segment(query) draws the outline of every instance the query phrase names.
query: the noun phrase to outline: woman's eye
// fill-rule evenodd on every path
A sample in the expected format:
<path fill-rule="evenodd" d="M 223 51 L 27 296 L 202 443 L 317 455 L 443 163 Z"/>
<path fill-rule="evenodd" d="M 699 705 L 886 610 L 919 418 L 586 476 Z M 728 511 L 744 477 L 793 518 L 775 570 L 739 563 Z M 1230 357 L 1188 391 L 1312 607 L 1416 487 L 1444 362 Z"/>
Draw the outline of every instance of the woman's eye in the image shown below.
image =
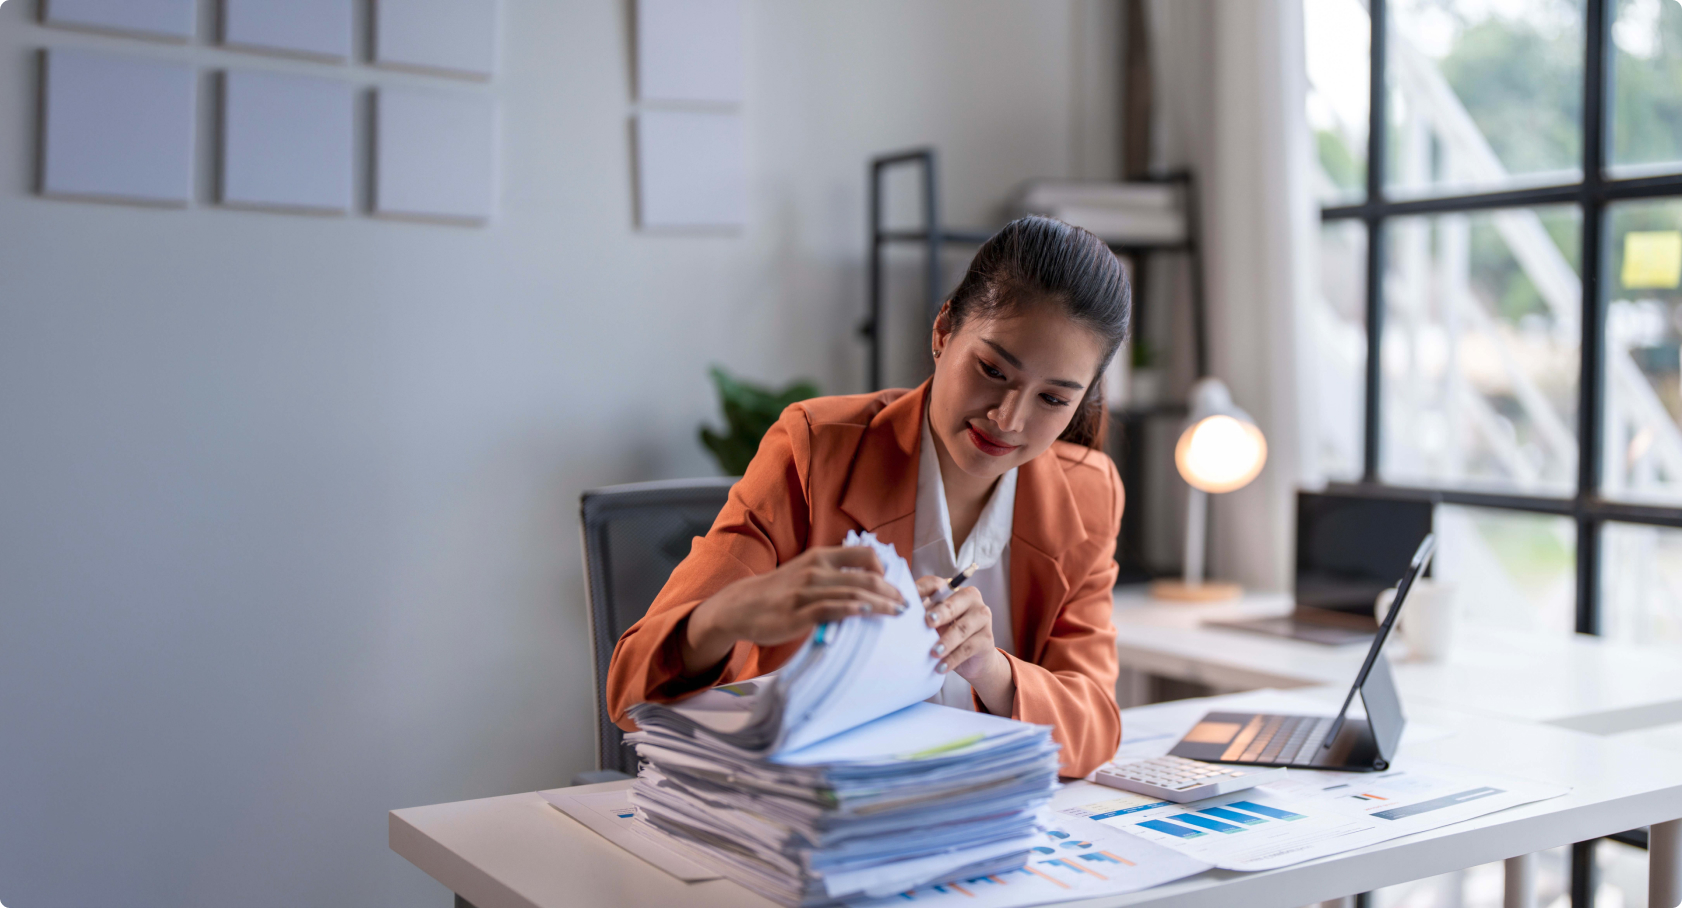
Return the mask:
<path fill-rule="evenodd" d="M 1064 406 L 1068 405 L 1068 401 L 1049 394 L 1042 394 L 1041 397 L 1049 404 L 1055 406 Z"/>
<path fill-rule="evenodd" d="M 986 375 L 993 378 L 1001 379 L 1005 377 L 1003 373 L 991 365 L 983 361 L 981 364 L 983 370 Z"/>

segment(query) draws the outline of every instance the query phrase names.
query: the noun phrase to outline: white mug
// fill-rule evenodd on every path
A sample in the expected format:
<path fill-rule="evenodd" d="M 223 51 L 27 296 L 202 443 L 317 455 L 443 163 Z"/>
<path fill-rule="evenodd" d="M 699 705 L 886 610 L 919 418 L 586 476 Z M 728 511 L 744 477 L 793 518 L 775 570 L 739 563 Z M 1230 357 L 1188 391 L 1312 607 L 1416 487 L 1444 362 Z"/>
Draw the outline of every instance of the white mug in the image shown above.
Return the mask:
<path fill-rule="evenodd" d="M 1411 587 L 1403 612 L 1398 619 L 1398 628 L 1413 658 L 1424 661 L 1436 661 L 1446 657 L 1452 648 L 1458 635 L 1458 614 L 1455 585 L 1420 577 Z M 1381 592 L 1375 602 L 1375 618 L 1382 624 L 1396 593 L 1395 587 Z"/>

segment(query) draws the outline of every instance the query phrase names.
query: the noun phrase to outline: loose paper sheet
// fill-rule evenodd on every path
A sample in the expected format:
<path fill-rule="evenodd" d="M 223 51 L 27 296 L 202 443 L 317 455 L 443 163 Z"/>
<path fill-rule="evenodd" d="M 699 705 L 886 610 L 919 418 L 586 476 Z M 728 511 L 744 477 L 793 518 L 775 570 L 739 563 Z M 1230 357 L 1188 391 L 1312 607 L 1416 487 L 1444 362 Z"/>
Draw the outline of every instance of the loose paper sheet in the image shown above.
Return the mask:
<path fill-rule="evenodd" d="M 566 788 L 538 793 L 553 806 L 642 860 L 685 882 L 692 882 L 720 879 L 721 875 L 686 856 L 679 850 L 683 848 L 643 823 L 637 822 L 629 798 L 630 788 L 584 793 L 573 793 Z"/>
<path fill-rule="evenodd" d="M 1161 802 L 1117 806 L 1114 790 L 1083 781 L 1064 789 L 1053 806 L 1068 815 L 1103 817 L 1100 822 L 1229 870 L 1254 871 L 1281 867 L 1452 824 L 1506 808 L 1562 795 L 1568 787 L 1474 772 L 1453 767 L 1413 764 L 1409 770 L 1375 775 L 1292 770 L 1283 781 L 1180 805 Z"/>
<path fill-rule="evenodd" d="M 1089 820 L 1066 816 L 1053 818 L 1034 844 L 1028 864 L 1019 870 L 920 888 L 883 899 L 850 901 L 854 908 L 881 908 L 908 902 L 932 906 L 961 905 L 967 908 L 1013 908 L 1138 891 L 1198 873 L 1211 865 Z"/>

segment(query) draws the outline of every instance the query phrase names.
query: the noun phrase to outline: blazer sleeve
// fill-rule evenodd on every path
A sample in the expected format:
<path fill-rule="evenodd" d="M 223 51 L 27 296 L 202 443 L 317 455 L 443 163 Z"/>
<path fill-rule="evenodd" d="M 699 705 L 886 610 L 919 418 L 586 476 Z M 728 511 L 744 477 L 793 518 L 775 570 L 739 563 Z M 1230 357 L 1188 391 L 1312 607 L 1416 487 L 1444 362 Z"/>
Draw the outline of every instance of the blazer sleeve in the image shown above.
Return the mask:
<path fill-rule="evenodd" d="M 680 649 L 689 617 L 696 607 L 732 581 L 768 572 L 804 551 L 809 533 L 809 476 L 811 429 L 805 411 L 797 405 L 789 407 L 769 430 L 741 480 L 732 487 L 727 502 L 705 537 L 694 538 L 690 554 L 678 565 L 646 614 L 620 637 L 609 665 L 605 698 L 612 721 L 628 731 L 636 727 L 625 715 L 629 707 L 641 701 L 667 702 L 720 683 L 735 681 L 768 655 L 747 642 L 738 643 L 730 656 L 707 674 L 685 677 Z M 770 651 L 798 649 L 799 641 Z"/>
<path fill-rule="evenodd" d="M 1121 721 L 1114 693 L 1118 675 L 1113 591 L 1119 570 L 1114 557 L 1124 499 L 1123 487 L 1113 464 L 1107 459 L 1111 507 L 1106 529 L 1082 575 L 1070 576 L 1071 589 L 1054 624 L 1038 664 L 1004 652 L 1012 668 L 1016 691 L 1012 718 L 1053 728 L 1055 737 L 1062 746 L 1060 775 L 1082 778 L 1114 757 L 1121 739 Z"/>

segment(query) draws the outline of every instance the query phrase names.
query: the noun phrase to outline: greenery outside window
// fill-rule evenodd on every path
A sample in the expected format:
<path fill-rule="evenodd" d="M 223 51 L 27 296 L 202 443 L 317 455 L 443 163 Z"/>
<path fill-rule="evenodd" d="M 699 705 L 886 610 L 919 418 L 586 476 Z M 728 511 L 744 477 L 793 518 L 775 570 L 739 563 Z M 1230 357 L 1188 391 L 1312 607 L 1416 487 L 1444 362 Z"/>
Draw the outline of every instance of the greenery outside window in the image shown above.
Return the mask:
<path fill-rule="evenodd" d="M 1461 537 L 1461 557 L 1501 581 L 1484 600 L 1497 624 L 1649 640 L 1682 638 L 1682 420 L 1682 0 L 1305 0 L 1309 122 L 1318 158 L 1314 184 L 1322 215 L 1320 289 L 1306 304 L 1320 428 L 1314 451 L 1326 474 L 1371 494 L 1438 501 L 1441 527 Z"/>

